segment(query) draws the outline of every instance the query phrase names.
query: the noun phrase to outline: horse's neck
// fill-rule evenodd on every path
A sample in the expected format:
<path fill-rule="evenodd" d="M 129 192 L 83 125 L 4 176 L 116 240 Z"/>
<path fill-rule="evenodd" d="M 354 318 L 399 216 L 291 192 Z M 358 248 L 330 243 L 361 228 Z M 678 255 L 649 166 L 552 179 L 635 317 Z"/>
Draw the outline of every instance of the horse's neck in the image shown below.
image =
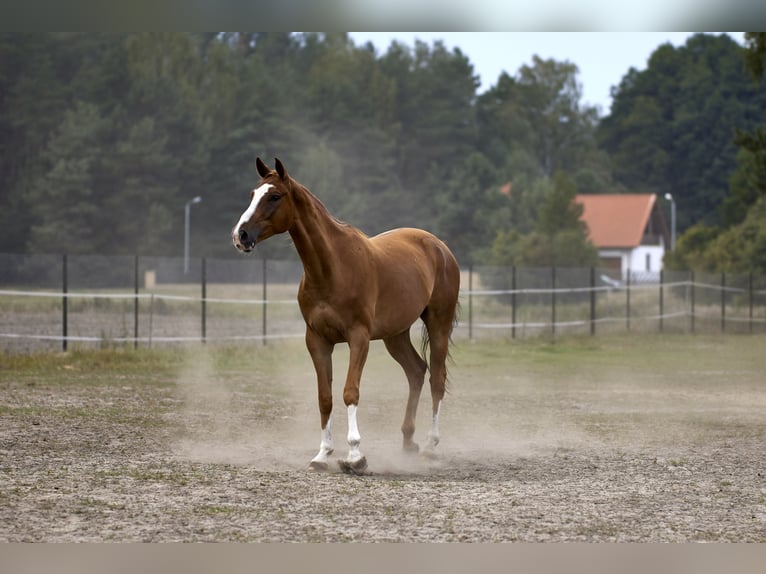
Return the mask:
<path fill-rule="evenodd" d="M 316 282 L 326 282 L 330 280 L 333 272 L 333 264 L 337 261 L 339 242 L 348 240 L 351 228 L 340 223 L 330 214 L 321 202 L 304 187 L 297 183 L 293 182 L 293 188 L 295 196 L 294 203 L 296 210 L 294 223 L 289 232 L 303 265 L 306 277 Z"/>

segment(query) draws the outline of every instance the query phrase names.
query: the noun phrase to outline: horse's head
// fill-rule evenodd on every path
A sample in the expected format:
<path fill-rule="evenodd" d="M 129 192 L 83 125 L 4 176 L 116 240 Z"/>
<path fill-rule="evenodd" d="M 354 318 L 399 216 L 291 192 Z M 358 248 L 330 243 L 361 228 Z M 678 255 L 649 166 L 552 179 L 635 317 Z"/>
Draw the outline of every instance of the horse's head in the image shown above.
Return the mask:
<path fill-rule="evenodd" d="M 257 170 L 262 179 L 254 190 L 250 192 L 250 203 L 239 219 L 232 231 L 232 240 L 235 247 L 241 251 L 248 252 L 252 250 L 256 244 L 274 235 L 287 231 L 292 226 L 294 209 L 290 192 L 290 178 L 280 160 L 275 158 L 276 171 L 268 168 L 261 159 L 257 157 L 256 162 Z"/>

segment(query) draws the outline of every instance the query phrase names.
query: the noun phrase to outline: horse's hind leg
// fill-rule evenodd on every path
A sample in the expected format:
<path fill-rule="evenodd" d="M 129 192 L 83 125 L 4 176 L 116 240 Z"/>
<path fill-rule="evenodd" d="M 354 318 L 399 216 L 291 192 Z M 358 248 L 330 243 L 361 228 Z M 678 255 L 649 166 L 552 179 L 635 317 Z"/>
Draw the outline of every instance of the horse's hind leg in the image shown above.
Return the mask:
<path fill-rule="evenodd" d="M 446 389 L 447 371 L 446 363 L 448 355 L 451 329 L 454 312 L 450 313 L 437 313 L 432 309 L 427 309 L 423 317 L 429 337 L 430 353 L 430 385 L 432 401 L 432 425 L 427 437 L 426 451 L 432 451 L 438 444 L 440 439 L 439 430 L 439 417 L 441 405 Z"/>
<path fill-rule="evenodd" d="M 417 452 L 420 447 L 413 441 L 416 413 L 427 367 L 425 362 L 419 355 L 411 342 L 408 330 L 392 337 L 384 339 L 386 347 L 391 356 L 401 365 L 406 375 L 409 386 L 409 394 L 403 423 L 401 428 L 403 435 L 403 450 Z"/>

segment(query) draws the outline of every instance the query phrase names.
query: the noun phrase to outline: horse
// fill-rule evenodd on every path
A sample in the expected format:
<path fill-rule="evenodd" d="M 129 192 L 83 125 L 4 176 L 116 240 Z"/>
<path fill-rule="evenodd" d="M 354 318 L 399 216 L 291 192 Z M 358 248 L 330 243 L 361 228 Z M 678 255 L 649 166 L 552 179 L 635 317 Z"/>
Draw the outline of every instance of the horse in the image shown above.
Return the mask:
<path fill-rule="evenodd" d="M 239 251 L 248 253 L 259 243 L 276 234 L 288 232 L 304 268 L 297 298 L 306 327 L 305 344 L 316 372 L 321 430 L 320 452 L 309 462 L 309 470 L 328 471 L 328 458 L 334 451 L 332 431 L 332 353 L 336 344 L 347 343 L 349 348 L 349 362 L 343 394 L 348 420 L 348 457 L 337 462 L 344 473 L 363 474 L 367 467 L 367 460 L 360 450 L 361 437 L 357 421 L 361 377 L 371 340 L 382 340 L 388 352 L 404 371 L 410 388 L 402 426 L 403 450 L 418 453 L 419 447 L 413 439 L 419 397 L 428 370 L 432 402 L 432 422 L 426 441 L 426 452 L 432 455 L 439 442 L 439 417 L 447 379 L 447 360 L 458 307 L 460 272 L 457 260 L 445 243 L 427 231 L 413 228 L 397 228 L 370 238 L 358 229 L 333 217 L 321 201 L 304 186 L 291 177 L 280 160 L 275 157 L 275 170 L 270 169 L 258 156 L 255 168 L 262 179 L 250 194 L 250 202 L 231 231 L 232 242 Z M 424 322 L 422 358 L 410 340 L 410 329 L 419 317 Z M 430 346 L 429 361 L 424 360 Z"/>

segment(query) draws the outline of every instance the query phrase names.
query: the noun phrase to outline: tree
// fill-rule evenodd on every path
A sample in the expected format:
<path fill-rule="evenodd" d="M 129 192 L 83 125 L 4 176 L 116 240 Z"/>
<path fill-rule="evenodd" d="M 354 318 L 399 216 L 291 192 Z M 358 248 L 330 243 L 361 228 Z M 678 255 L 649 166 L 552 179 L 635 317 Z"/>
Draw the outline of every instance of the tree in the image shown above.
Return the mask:
<path fill-rule="evenodd" d="M 439 183 L 444 183 L 451 168 L 461 163 L 476 147 L 478 135 L 474 107 L 478 80 L 468 59 L 459 49 L 448 50 L 439 40 L 431 46 L 417 40 L 414 49 L 410 50 L 398 43 L 393 43 L 381 61 L 382 70 L 394 81 L 395 116 L 398 129 L 395 142 L 397 171 L 403 189 L 416 194 L 431 194 L 437 184 L 433 173 L 442 173 Z"/>
<path fill-rule="evenodd" d="M 539 233 L 551 236 L 564 230 L 571 230 L 587 236 L 587 226 L 581 219 L 583 206 L 575 202 L 576 190 L 571 181 L 563 172 L 559 171 L 554 176 L 552 184 L 549 189 L 544 202 L 539 211 L 536 228 Z"/>
<path fill-rule="evenodd" d="M 381 55 L 371 45 L 355 46 L 346 33 L 213 32 L 112 34 L 55 33 L 0 37 L 0 248 L 20 250 L 49 248 L 54 229 L 65 229 L 72 240 L 59 247 L 83 252 L 180 254 L 184 203 L 200 194 L 191 240 L 196 255 L 230 255 L 229 232 L 257 178 L 252 164 L 258 154 L 271 163 L 277 155 L 342 218 L 372 234 L 395 226 L 419 226 L 442 233 L 464 260 L 481 260 L 498 232 L 511 228 L 523 236 L 533 232 L 555 168 L 563 170 L 576 188 L 590 192 L 611 188 L 608 164 L 594 142 L 595 110 L 581 105 L 576 66 L 537 58 L 513 77 L 503 75 L 489 98 L 477 98 L 478 79 L 468 58 L 458 49 L 447 49 L 443 43 L 406 45 L 394 43 Z M 509 197 L 496 191 L 510 181 L 514 190 Z M 282 246 L 265 248 L 282 256 Z M 66 189 L 66 196 L 55 196 L 53 189 Z"/>
<path fill-rule="evenodd" d="M 729 176 L 735 170 L 737 149 L 732 139 L 733 128 L 747 126 L 766 112 L 766 100 L 749 81 L 742 65 L 742 48 L 728 35 L 696 34 L 688 39 L 685 45 L 677 48 L 668 44 L 661 46 L 651 55 L 645 71 L 630 70 L 613 93 L 612 113 L 599 124 L 598 140 L 613 159 L 615 180 L 628 189 L 673 195 L 678 205 L 678 228 L 681 232 L 695 223 L 716 224 L 721 222 L 720 207 L 727 194 Z"/>
<path fill-rule="evenodd" d="M 27 241 L 30 252 L 72 252 L 87 253 L 93 244 L 110 245 L 119 240 L 104 223 L 102 217 L 107 216 L 94 199 L 94 183 L 102 166 L 103 158 L 102 147 L 105 140 L 106 123 L 95 105 L 80 102 L 74 110 L 66 113 L 64 120 L 50 141 L 45 157 L 48 168 L 35 182 L 30 193 L 30 210 L 37 223 L 33 224 Z"/>
<path fill-rule="evenodd" d="M 575 202 L 576 189 L 570 179 L 562 172 L 557 172 L 545 191 L 545 197 L 538 211 L 535 230 L 524 235 L 513 229 L 499 232 L 491 247 L 490 262 L 494 265 L 539 266 L 589 266 L 596 265 L 598 261 L 598 252 L 588 239 L 586 224 L 580 219 L 583 207 Z"/>
<path fill-rule="evenodd" d="M 35 182 L 47 167 L 42 159 L 50 136 L 60 124 L 69 105 L 67 82 L 70 78 L 62 76 L 58 64 L 60 43 L 57 36 L 50 34 L 29 34 L 6 33 L 0 36 L 0 183 L 0 243 L 6 251 L 25 250 L 33 221 L 29 194 Z"/>
<path fill-rule="evenodd" d="M 754 80 L 760 81 L 766 73 L 766 32 L 745 32 L 745 64 L 749 72 Z"/>
<path fill-rule="evenodd" d="M 675 253 L 667 257 L 666 264 L 672 268 L 683 268 L 698 271 L 733 272 L 766 272 L 766 198 L 766 128 L 758 124 L 749 132 L 738 128 L 734 141 L 740 148 L 737 157 L 737 168 L 729 180 L 729 193 L 722 205 L 723 220 L 720 226 L 693 226 L 680 237 Z M 746 33 L 745 63 L 754 79 L 759 82 L 764 72 L 764 60 L 766 56 L 766 33 Z M 752 123 L 761 122 L 761 117 L 753 118 Z"/>
<path fill-rule="evenodd" d="M 507 228 L 509 223 L 509 207 L 506 198 L 498 192 L 494 184 L 496 177 L 492 165 L 481 153 L 474 152 L 463 162 L 452 169 L 443 193 L 436 197 L 434 230 L 449 246 L 458 259 L 463 264 L 482 259 L 482 252 L 490 243 L 498 231 Z"/>
<path fill-rule="evenodd" d="M 178 196 L 178 186 L 176 179 L 180 161 L 166 152 L 167 136 L 159 132 L 155 120 L 151 117 L 145 117 L 128 129 L 125 137 L 117 142 L 115 148 L 104 161 L 103 186 L 109 190 L 100 201 L 104 215 L 102 223 L 117 241 L 111 251 L 124 254 L 161 254 L 167 252 L 167 245 L 180 244 L 173 237 L 174 222 L 180 210 L 176 203 Z"/>
<path fill-rule="evenodd" d="M 737 169 L 730 180 L 730 194 L 723 203 L 724 224 L 733 225 L 744 221 L 748 210 L 758 199 L 766 194 L 766 127 L 757 124 L 751 131 L 737 128 L 734 140 L 735 144 L 741 148 L 737 156 Z M 753 80 L 758 84 L 762 81 L 766 59 L 766 33 L 758 32 L 747 32 L 745 36 L 746 43 L 745 64 Z M 754 118 L 754 122 L 763 120 Z"/>
<path fill-rule="evenodd" d="M 697 271 L 739 273 L 755 272 L 761 274 L 766 273 L 766 197 L 761 197 L 750 209 L 744 221 L 723 231 L 720 227 L 704 226 L 693 226 L 679 240 L 676 251 L 669 263 L 672 268 L 691 269 Z"/>
<path fill-rule="evenodd" d="M 558 62 L 534 56 L 532 65 L 522 66 L 514 78 L 502 73 L 495 86 L 479 98 L 477 112 L 482 132 L 481 147 L 485 154 L 505 167 L 510 178 L 516 178 L 519 172 L 529 175 L 551 177 L 558 170 L 574 173 L 594 162 L 598 154 L 594 137 L 598 116 L 597 108 L 581 105 L 581 87 L 577 79 L 578 67 L 570 62 Z"/>

